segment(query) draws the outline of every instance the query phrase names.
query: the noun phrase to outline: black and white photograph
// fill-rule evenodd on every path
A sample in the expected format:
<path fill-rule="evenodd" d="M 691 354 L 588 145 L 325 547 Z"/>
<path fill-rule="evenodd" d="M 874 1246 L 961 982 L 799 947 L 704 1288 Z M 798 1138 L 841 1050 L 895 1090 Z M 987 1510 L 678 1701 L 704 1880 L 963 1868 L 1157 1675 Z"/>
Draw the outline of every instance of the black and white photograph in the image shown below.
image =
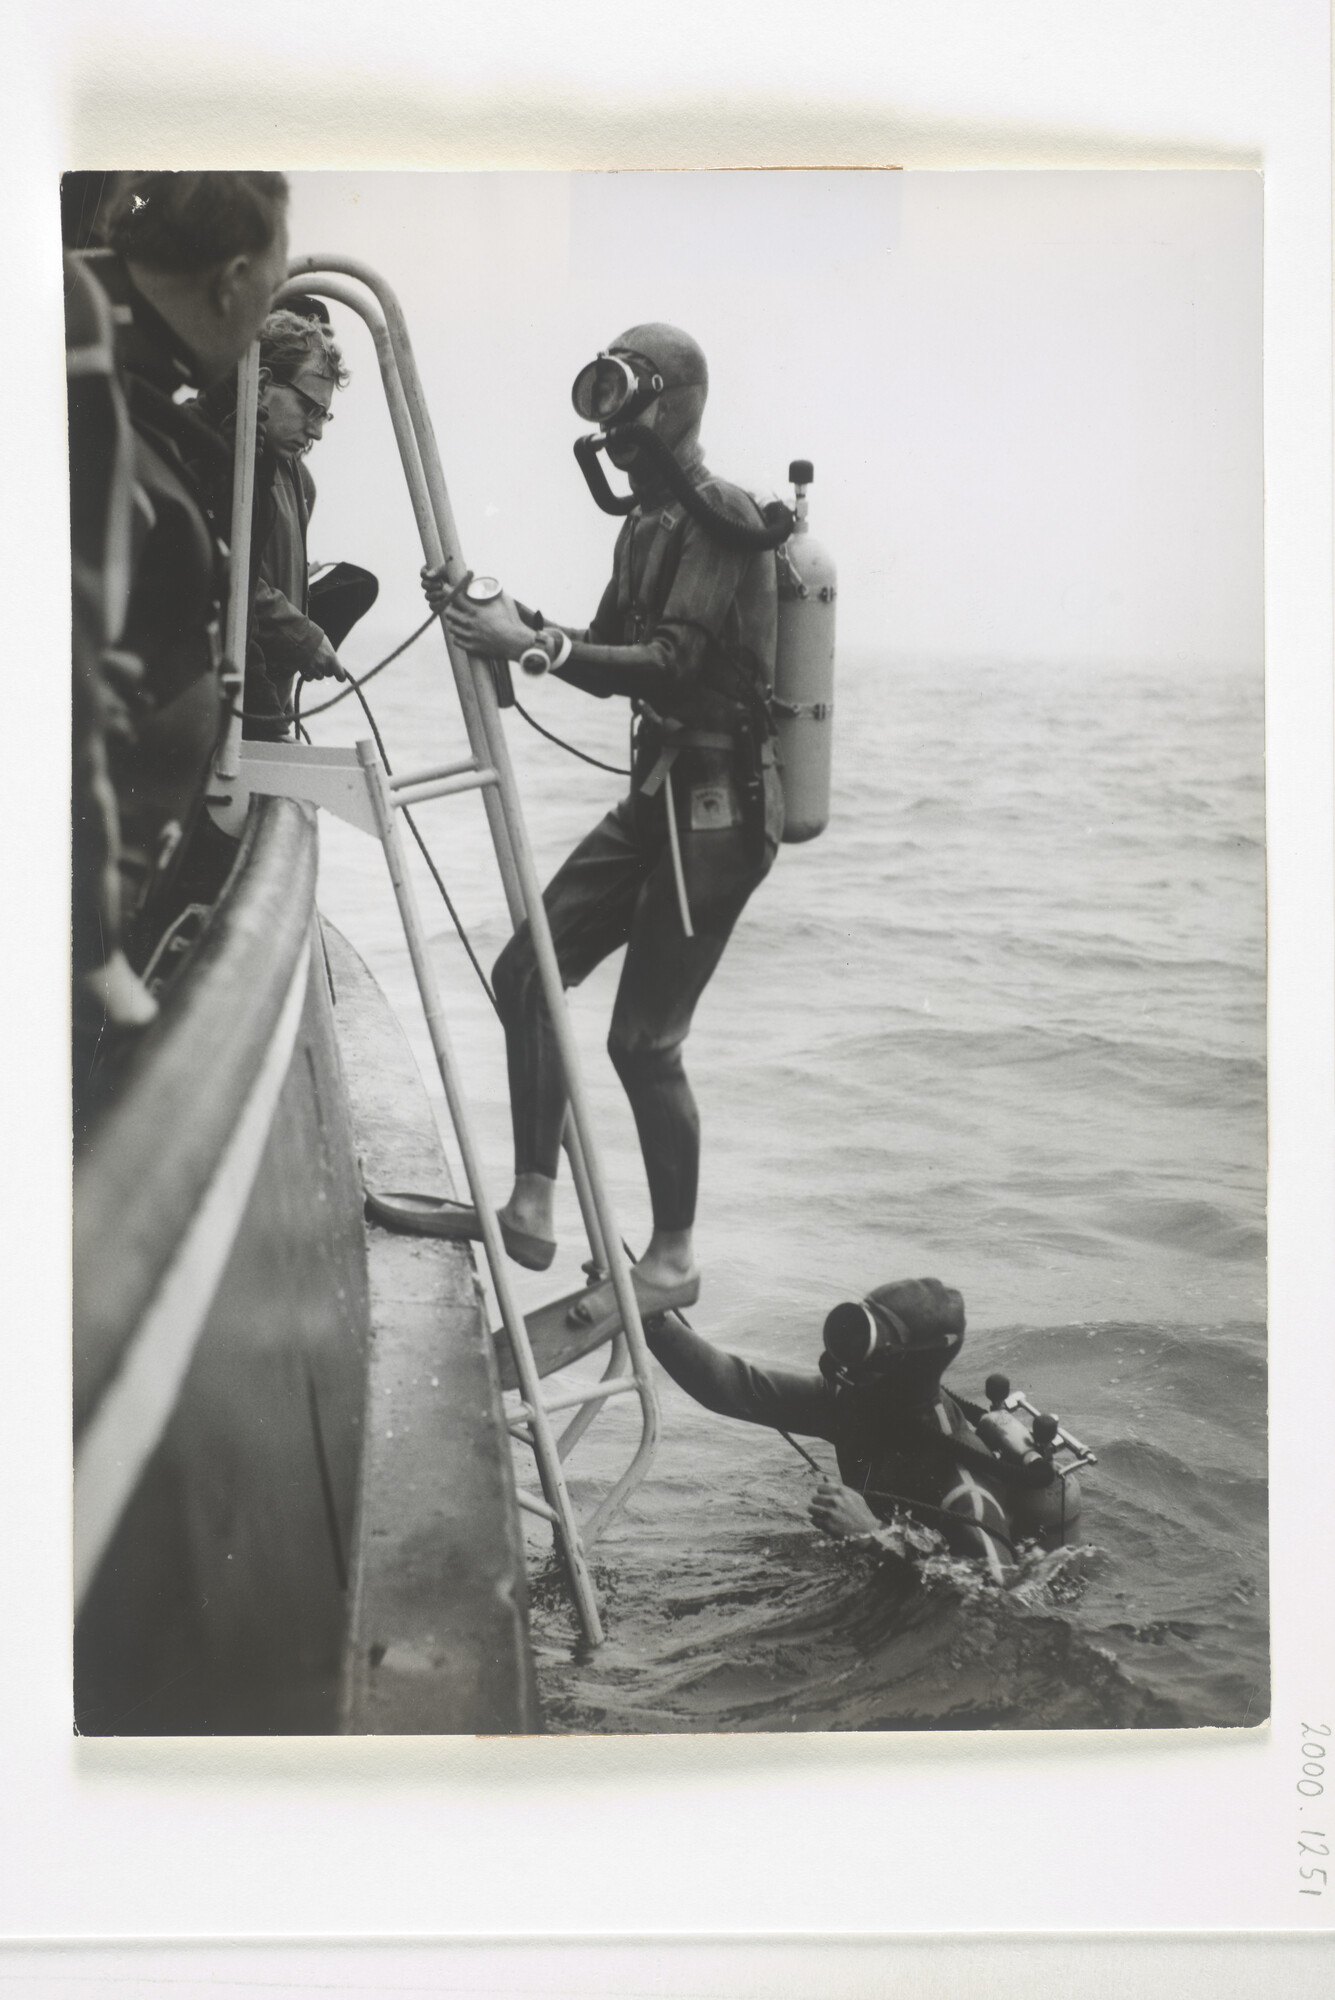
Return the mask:
<path fill-rule="evenodd" d="M 1330 1958 L 1335 1349 L 1335 880 L 1329 15 L 1319 0 L 1132 0 L 1113 12 L 1057 0 L 847 0 L 491 8 L 61 0 L 5 16 L 1 527 L 8 595 L 6 1130 L 0 1198 L 9 1369 L 0 1408 L 0 1968 L 14 1992 L 612 1994 L 1018 1996 L 1043 1983 L 1208 2000 L 1324 1991 Z"/>
<path fill-rule="evenodd" d="M 74 1725 L 84 1737 L 1254 1729 L 1269 1718 L 1266 1265 L 1266 901 L 1261 369 L 1263 176 L 1253 171 L 454 173 L 93 170 L 63 176 L 74 618 Z"/>

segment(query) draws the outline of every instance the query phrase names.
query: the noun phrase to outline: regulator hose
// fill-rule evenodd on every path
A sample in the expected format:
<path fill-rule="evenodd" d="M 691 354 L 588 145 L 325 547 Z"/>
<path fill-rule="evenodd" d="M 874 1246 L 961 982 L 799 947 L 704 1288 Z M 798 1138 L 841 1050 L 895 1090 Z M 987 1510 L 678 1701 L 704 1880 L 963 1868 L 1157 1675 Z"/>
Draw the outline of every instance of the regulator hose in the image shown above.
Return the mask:
<path fill-rule="evenodd" d="M 610 515 L 621 516 L 629 514 L 637 504 L 634 493 L 619 498 L 613 491 L 597 456 L 607 440 L 598 434 L 590 434 L 574 442 L 574 453 L 591 495 L 600 510 Z"/>
<path fill-rule="evenodd" d="M 644 456 L 672 494 L 706 533 L 725 547 L 739 551 L 774 550 L 788 540 L 794 531 L 797 517 L 783 501 L 774 500 L 761 509 L 764 527 L 755 527 L 711 503 L 692 482 L 669 447 L 651 431 L 638 426 L 635 440 L 637 456 Z M 621 498 L 613 492 L 597 456 L 607 443 L 606 435 L 594 433 L 577 440 L 573 451 L 594 501 L 602 511 L 616 515 L 627 515 L 638 502 L 633 494 Z"/>

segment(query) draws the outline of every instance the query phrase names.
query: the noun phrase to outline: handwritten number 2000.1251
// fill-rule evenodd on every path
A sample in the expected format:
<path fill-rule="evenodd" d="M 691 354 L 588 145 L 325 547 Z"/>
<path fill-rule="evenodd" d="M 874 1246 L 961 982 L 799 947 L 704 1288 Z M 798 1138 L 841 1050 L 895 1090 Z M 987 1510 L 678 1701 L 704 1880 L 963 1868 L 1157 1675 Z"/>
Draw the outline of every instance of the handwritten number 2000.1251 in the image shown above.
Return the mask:
<path fill-rule="evenodd" d="M 1297 1782 L 1297 1789 L 1303 1797 L 1313 1799 L 1322 1795 L 1324 1788 L 1326 1745 L 1320 1738 L 1328 1738 L 1331 1733 L 1330 1724 L 1312 1725 L 1302 1724 L 1303 1775 Z M 1324 1830 L 1302 1828 L 1298 1844 L 1301 1855 L 1329 1856 L 1329 1851 Z M 1304 1883 L 1319 1882 L 1319 1886 L 1301 1888 L 1299 1894 L 1322 1895 L 1327 1887 L 1327 1872 L 1325 1868 L 1303 1865 L 1300 1859 L 1299 1874 Z"/>

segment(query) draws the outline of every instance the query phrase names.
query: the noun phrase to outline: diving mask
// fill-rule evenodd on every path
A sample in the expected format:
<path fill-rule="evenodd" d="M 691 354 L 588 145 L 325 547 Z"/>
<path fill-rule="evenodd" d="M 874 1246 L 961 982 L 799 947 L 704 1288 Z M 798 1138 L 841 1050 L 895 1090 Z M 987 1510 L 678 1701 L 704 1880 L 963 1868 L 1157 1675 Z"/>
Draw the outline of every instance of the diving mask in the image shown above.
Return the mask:
<path fill-rule="evenodd" d="M 914 1345 L 907 1328 L 897 1314 L 869 1300 L 844 1302 L 834 1307 L 824 1321 L 822 1371 L 846 1382 L 865 1381 L 883 1374 L 895 1353 L 903 1353 Z"/>
<path fill-rule="evenodd" d="M 868 1297 L 835 1305 L 824 1322 L 820 1368 L 827 1381 L 843 1386 L 861 1386 L 891 1378 L 901 1383 L 934 1382 L 959 1352 L 964 1336 L 964 1306 L 959 1294 L 931 1279 L 899 1282 L 875 1288 Z"/>
<path fill-rule="evenodd" d="M 664 392 L 664 377 L 647 358 L 631 350 L 602 351 L 578 373 L 572 388 L 572 402 L 578 416 L 603 428 L 630 422 L 652 404 Z"/>

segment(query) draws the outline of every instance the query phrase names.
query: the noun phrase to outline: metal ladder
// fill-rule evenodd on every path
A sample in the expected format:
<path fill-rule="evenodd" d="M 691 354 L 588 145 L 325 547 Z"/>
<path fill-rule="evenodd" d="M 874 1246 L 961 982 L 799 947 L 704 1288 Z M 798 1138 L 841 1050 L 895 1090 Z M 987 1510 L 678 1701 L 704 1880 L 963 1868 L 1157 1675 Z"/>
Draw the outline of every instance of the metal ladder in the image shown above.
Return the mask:
<path fill-rule="evenodd" d="M 590 1644 L 602 1643 L 602 1624 L 586 1551 L 649 1471 L 658 1435 L 658 1406 L 630 1266 L 609 1198 L 549 928 L 500 715 L 492 665 L 457 648 L 440 618 L 471 752 L 459 762 L 390 776 L 370 739 L 351 749 L 241 740 L 240 693 L 245 652 L 245 562 L 234 561 L 227 624 L 227 658 L 237 711 L 216 764 L 215 820 L 227 831 L 239 831 L 252 793 L 279 794 L 321 806 L 381 841 L 519 1385 L 520 1402 L 508 1429 L 534 1452 L 542 1496 L 516 1485 L 519 1505 L 549 1522 L 567 1571 L 581 1627 Z M 527 1330 L 513 1295 L 508 1260 L 488 1193 L 396 820 L 399 807 L 480 790 L 510 916 L 516 928 L 527 918 L 569 1095 L 564 1138 L 593 1265 L 610 1276 L 621 1322 L 601 1381 L 545 1399 Z M 387 282 L 360 260 L 320 255 L 293 260 L 274 306 L 295 293 L 319 293 L 357 312 L 370 330 L 425 558 L 461 587 L 468 576 L 402 308 Z M 566 1483 L 563 1462 L 610 1398 L 636 1395 L 641 1409 L 640 1439 L 629 1464 L 583 1522 L 577 1521 Z M 240 364 L 232 548 L 249 549 L 258 387 L 258 343 Z M 550 1419 L 574 1412 L 558 1437 Z"/>

